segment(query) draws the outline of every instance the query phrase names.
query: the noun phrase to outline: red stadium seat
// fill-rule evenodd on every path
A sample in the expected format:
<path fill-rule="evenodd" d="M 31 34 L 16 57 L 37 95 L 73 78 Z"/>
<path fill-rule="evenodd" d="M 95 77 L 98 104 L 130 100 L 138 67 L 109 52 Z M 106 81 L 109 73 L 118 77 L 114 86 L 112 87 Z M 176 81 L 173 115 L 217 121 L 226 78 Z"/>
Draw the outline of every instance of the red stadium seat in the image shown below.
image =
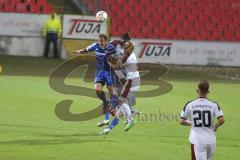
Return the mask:
<path fill-rule="evenodd" d="M 28 12 L 33 13 L 41 13 L 40 10 L 40 6 L 34 5 L 36 4 L 31 4 L 30 7 L 30 11 Z"/>
<path fill-rule="evenodd" d="M 54 9 L 53 8 L 52 6 L 48 4 L 46 0 L 0 0 L 0 11 L 7 12 L 27 13 L 52 13 Z"/>
<path fill-rule="evenodd" d="M 13 0 L 15 1 L 10 1 L 10 3 L 15 4 L 22 4 L 23 1 L 21 0 Z"/>
<path fill-rule="evenodd" d="M 15 12 L 16 10 L 16 6 L 12 4 L 4 4 L 3 10 L 6 12 Z"/>
<path fill-rule="evenodd" d="M 29 5 L 36 4 L 35 2 L 37 1 L 34 0 L 25 0 L 25 4 L 31 4 Z"/>
<path fill-rule="evenodd" d="M 47 3 L 47 0 L 37 0 L 37 4 L 44 5 L 48 4 Z"/>
<path fill-rule="evenodd" d="M 105 0 L 99 5 L 101 9 L 106 10 L 110 16 L 112 21 L 111 35 L 116 36 L 120 36 L 122 31 L 127 29 L 133 33 L 131 34 L 138 38 L 145 38 L 149 37 L 156 38 L 174 39 L 195 40 L 210 40 L 214 41 L 219 40 L 240 40 L 240 36 L 235 34 L 238 32 L 240 25 L 240 5 L 231 5 L 234 4 L 240 4 L 238 0 L 225 0 L 223 3 L 218 0 L 203 0 L 199 1 L 193 0 L 178 1 L 162 0 L 157 1 L 155 0 Z M 82 0 L 88 9 L 93 13 L 95 12 L 97 7 L 94 1 Z M 222 32 L 230 32 L 226 34 L 222 34 Z"/>
<path fill-rule="evenodd" d="M 16 12 L 23 13 L 27 13 L 27 8 L 26 4 L 17 4 L 16 7 Z"/>

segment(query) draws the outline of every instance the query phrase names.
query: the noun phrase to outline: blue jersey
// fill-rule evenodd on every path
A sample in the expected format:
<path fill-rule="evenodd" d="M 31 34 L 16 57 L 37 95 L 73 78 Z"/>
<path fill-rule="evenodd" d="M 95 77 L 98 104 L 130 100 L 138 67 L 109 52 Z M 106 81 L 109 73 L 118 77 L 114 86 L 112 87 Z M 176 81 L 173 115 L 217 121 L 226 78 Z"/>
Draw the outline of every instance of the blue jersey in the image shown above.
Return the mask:
<path fill-rule="evenodd" d="M 116 53 L 115 46 L 109 43 L 105 46 L 107 47 L 102 48 L 98 43 L 95 43 L 91 44 L 91 45 L 87 47 L 87 51 L 94 51 L 96 55 L 96 70 L 103 70 L 101 69 L 109 71 L 110 69 L 110 67 L 108 63 L 107 62 L 107 57 L 115 53 Z"/>

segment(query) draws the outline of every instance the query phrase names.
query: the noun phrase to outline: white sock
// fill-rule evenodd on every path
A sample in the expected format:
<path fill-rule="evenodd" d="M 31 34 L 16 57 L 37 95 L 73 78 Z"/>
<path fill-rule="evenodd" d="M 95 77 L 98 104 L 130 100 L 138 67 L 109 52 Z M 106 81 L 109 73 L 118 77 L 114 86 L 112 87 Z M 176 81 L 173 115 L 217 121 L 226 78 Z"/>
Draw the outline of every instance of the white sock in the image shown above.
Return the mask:
<path fill-rule="evenodd" d="M 129 105 L 126 103 L 122 103 L 124 104 L 120 105 L 121 111 L 123 112 L 124 116 L 129 124 L 132 120 L 131 111 Z"/>

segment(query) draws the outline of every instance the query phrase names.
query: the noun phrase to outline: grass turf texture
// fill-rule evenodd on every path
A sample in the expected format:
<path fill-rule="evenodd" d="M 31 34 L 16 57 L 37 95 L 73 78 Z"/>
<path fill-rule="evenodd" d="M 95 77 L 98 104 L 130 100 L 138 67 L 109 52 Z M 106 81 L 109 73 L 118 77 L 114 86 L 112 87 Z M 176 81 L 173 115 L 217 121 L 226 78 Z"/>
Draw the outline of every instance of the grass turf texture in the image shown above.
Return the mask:
<path fill-rule="evenodd" d="M 240 120 L 240 104 L 239 100 L 240 94 L 240 87 L 239 80 L 220 79 L 210 75 L 206 70 L 190 70 L 183 67 L 170 66 L 169 74 L 162 78 L 172 84 L 174 88 L 170 93 L 158 97 L 148 98 L 137 98 L 137 105 L 145 114 L 141 117 L 139 122 L 127 133 L 123 132 L 124 126 L 122 122 L 107 137 L 97 135 L 102 130 L 96 127 L 96 123 L 103 119 L 102 117 L 84 122 L 67 122 L 59 120 L 54 113 L 55 106 L 60 100 L 67 99 L 73 99 L 74 101 L 71 111 L 75 113 L 86 111 L 99 103 L 99 99 L 89 98 L 78 96 L 64 95 L 56 92 L 51 89 L 48 84 L 48 76 L 54 68 L 63 62 L 62 60 L 45 59 L 41 58 L 0 56 L 0 63 L 3 67 L 3 72 L 0 77 L 0 160 L 43 160 L 64 160 L 68 159 L 75 160 L 83 159 L 92 160 L 97 160 L 102 159 L 107 160 L 118 159 L 145 160 L 156 159 L 169 160 L 190 159 L 190 147 L 188 142 L 189 128 L 180 126 L 176 120 L 167 120 L 163 118 L 156 120 L 150 118 L 150 114 L 158 114 L 159 110 L 162 114 L 171 115 L 176 115 L 180 113 L 186 101 L 194 99 L 196 95 L 196 82 L 200 79 L 210 79 L 212 83 L 211 89 L 212 93 L 209 98 L 220 103 L 225 114 L 226 122 L 217 132 L 217 148 L 214 159 L 221 160 L 238 160 L 240 156 L 240 140 L 239 136 L 240 128 L 238 124 Z M 91 83 L 86 84 L 80 80 L 80 78 L 72 77 L 67 80 L 67 83 L 78 85 L 85 85 L 89 87 L 94 87 Z M 147 86 L 141 88 L 147 90 Z M 235 72 L 239 72 L 238 68 Z"/>

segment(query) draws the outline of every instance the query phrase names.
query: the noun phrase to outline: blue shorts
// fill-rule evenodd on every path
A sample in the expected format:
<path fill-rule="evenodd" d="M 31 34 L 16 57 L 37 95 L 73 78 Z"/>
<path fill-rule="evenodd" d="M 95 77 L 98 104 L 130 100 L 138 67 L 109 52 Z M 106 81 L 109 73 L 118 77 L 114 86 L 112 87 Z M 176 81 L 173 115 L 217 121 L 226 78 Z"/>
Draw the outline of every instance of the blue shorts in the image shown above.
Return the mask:
<path fill-rule="evenodd" d="M 103 85 L 106 84 L 108 86 L 112 86 L 114 85 L 115 77 L 114 79 L 115 75 L 114 72 L 107 70 L 96 70 L 95 75 L 95 81 L 93 82 L 98 83 L 102 83 Z"/>

